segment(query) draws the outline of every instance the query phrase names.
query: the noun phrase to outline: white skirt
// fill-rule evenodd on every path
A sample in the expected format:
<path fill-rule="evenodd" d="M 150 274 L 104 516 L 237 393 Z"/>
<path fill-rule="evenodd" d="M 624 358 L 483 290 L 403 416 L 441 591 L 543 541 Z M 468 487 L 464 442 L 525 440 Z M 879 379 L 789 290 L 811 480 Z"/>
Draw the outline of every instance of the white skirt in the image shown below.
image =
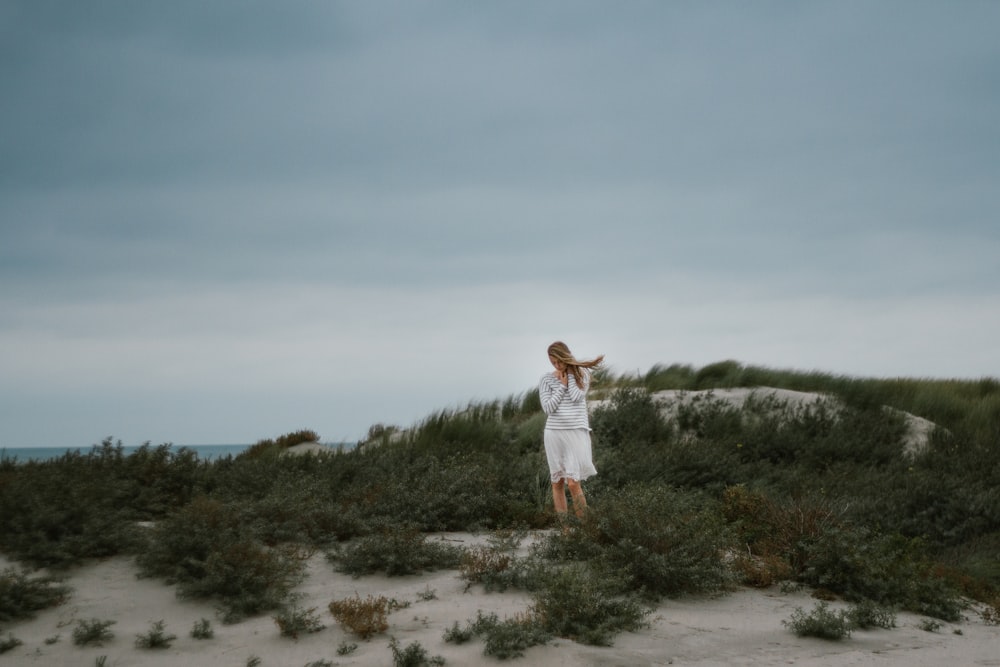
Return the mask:
<path fill-rule="evenodd" d="M 554 483 L 566 478 L 580 482 L 597 473 L 592 461 L 591 440 L 589 429 L 544 429 L 544 446 L 550 472 L 550 480 Z"/>

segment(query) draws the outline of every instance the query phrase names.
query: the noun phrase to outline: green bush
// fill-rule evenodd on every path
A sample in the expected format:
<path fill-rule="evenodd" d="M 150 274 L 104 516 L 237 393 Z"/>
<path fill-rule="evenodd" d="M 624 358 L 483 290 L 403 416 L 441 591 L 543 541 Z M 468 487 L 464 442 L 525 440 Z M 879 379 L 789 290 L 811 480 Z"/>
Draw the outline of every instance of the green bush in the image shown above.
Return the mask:
<path fill-rule="evenodd" d="M 6 568 L 0 574 L 0 622 L 32 618 L 37 611 L 62 604 L 67 598 L 71 589 L 52 576 L 29 576 L 26 572 L 11 568 Z"/>
<path fill-rule="evenodd" d="M 6 638 L 0 638 L 0 654 L 5 653 L 23 644 L 24 643 L 9 632 Z"/>
<path fill-rule="evenodd" d="M 459 628 L 457 621 L 444 635 L 444 641 L 458 644 L 466 643 L 476 635 L 484 638 L 484 654 L 503 660 L 522 656 L 527 648 L 547 643 L 552 637 L 531 613 L 522 614 L 501 621 L 495 613 L 485 614 L 480 610 L 475 621 L 467 623 L 464 629 Z"/>
<path fill-rule="evenodd" d="M 585 516 L 577 528 L 567 533 L 557 533 L 550 537 L 549 553 L 557 558 L 588 559 L 599 569 L 624 582 L 625 590 L 639 593 L 651 599 L 724 590 L 732 584 L 732 577 L 722 557 L 734 544 L 717 504 L 699 494 L 648 485 L 632 485 L 623 489 L 606 493 Z"/>
<path fill-rule="evenodd" d="M 397 641 L 394 637 L 389 645 L 393 655 L 393 665 L 396 667 L 431 667 L 445 664 L 445 660 L 439 656 L 429 656 L 426 651 L 419 642 L 412 642 L 401 650 Z"/>
<path fill-rule="evenodd" d="M 203 640 L 214 638 L 214 632 L 209 619 L 203 618 L 194 623 L 190 635 L 193 639 Z"/>
<path fill-rule="evenodd" d="M 280 609 L 278 613 L 272 617 L 279 629 L 281 636 L 296 639 L 302 634 L 319 632 L 325 627 L 316 614 L 316 608 L 303 609 L 292 603 Z"/>
<path fill-rule="evenodd" d="M 112 640 L 114 635 L 109 627 L 117 622 L 113 621 L 94 618 L 89 620 L 78 620 L 77 624 L 72 633 L 73 643 L 79 646 L 91 645 L 92 644 L 100 646 L 105 642 Z"/>
<path fill-rule="evenodd" d="M 338 570 L 356 576 L 382 571 L 389 576 L 399 576 L 440 569 L 457 568 L 461 563 L 463 548 L 429 540 L 414 527 L 383 525 L 377 534 L 366 536 L 327 552 L 328 559 L 335 564 Z"/>
<path fill-rule="evenodd" d="M 850 614 L 847 610 L 832 611 L 826 602 L 819 602 L 810 613 L 806 613 L 800 608 L 796 608 L 793 612 L 790 620 L 782 622 L 798 636 L 803 637 L 815 637 L 830 640 L 840 640 L 850 636 L 853 626 Z"/>
<path fill-rule="evenodd" d="M 207 498 L 197 498 L 179 512 L 161 523 L 152 532 L 148 546 L 137 559 L 142 575 L 160 577 L 178 585 L 178 594 L 184 597 L 218 599 L 222 608 L 224 621 L 233 622 L 283 605 L 294 586 L 302 580 L 304 568 L 304 554 L 300 547 L 293 545 L 266 546 L 254 538 L 252 529 L 237 521 L 240 515 L 237 509 Z"/>
<path fill-rule="evenodd" d="M 531 613 L 542 629 L 554 635 L 571 639 L 586 644 L 610 646 L 615 635 L 623 631 L 635 631 L 644 626 L 649 610 L 641 604 L 635 596 L 621 594 L 621 584 L 610 580 L 607 576 L 594 570 L 586 564 L 573 562 L 552 569 L 542 588 L 534 593 Z"/>
<path fill-rule="evenodd" d="M 848 613 L 852 625 L 860 629 L 866 629 L 874 627 L 888 629 L 896 627 L 896 613 L 890 608 L 880 605 L 869 600 L 863 600 L 851 606 Z"/>
<path fill-rule="evenodd" d="M 173 641 L 177 638 L 176 635 L 166 633 L 164 621 L 160 620 L 153 623 L 150 629 L 144 634 L 136 635 L 135 644 L 136 648 L 151 649 L 164 649 L 169 648 Z"/>

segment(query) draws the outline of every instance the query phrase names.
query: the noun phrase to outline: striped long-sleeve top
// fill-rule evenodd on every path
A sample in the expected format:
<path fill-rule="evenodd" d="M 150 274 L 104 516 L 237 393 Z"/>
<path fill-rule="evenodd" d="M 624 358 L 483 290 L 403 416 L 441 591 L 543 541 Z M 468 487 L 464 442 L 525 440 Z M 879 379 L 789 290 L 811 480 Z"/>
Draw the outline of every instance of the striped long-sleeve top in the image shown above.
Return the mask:
<path fill-rule="evenodd" d="M 543 410 L 548 415 L 545 429 L 584 429 L 589 430 L 589 417 L 586 402 L 586 393 L 589 386 L 590 376 L 587 369 L 583 369 L 583 387 L 578 387 L 574 377 L 572 373 L 568 374 L 568 386 L 563 386 L 556 377 L 554 373 L 547 373 L 543 375 L 539 383 L 539 394 Z"/>

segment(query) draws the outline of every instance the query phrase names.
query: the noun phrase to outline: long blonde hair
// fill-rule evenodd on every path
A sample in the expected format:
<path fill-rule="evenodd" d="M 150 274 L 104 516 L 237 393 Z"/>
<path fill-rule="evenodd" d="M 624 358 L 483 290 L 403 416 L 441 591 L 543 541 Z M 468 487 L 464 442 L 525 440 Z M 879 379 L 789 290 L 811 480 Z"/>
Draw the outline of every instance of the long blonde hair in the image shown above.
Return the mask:
<path fill-rule="evenodd" d="M 573 355 L 566 344 L 561 341 L 556 341 L 549 345 L 547 351 L 549 355 L 566 366 L 568 371 L 574 376 L 577 386 L 583 389 L 584 385 L 584 377 L 582 369 L 592 369 L 600 366 L 604 359 L 604 355 L 602 354 L 591 360 L 577 360 Z"/>

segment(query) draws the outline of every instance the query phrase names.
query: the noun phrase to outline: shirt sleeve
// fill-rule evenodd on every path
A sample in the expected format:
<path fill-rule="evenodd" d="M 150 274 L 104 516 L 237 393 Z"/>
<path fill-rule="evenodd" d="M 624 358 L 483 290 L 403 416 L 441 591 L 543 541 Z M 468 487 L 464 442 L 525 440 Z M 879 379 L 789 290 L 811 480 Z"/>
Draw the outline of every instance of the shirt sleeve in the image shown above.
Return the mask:
<path fill-rule="evenodd" d="M 567 394 L 568 390 L 550 374 L 546 374 L 541 379 L 539 385 L 539 394 L 543 411 L 547 414 L 551 415 L 557 410 L 560 404 Z"/>

